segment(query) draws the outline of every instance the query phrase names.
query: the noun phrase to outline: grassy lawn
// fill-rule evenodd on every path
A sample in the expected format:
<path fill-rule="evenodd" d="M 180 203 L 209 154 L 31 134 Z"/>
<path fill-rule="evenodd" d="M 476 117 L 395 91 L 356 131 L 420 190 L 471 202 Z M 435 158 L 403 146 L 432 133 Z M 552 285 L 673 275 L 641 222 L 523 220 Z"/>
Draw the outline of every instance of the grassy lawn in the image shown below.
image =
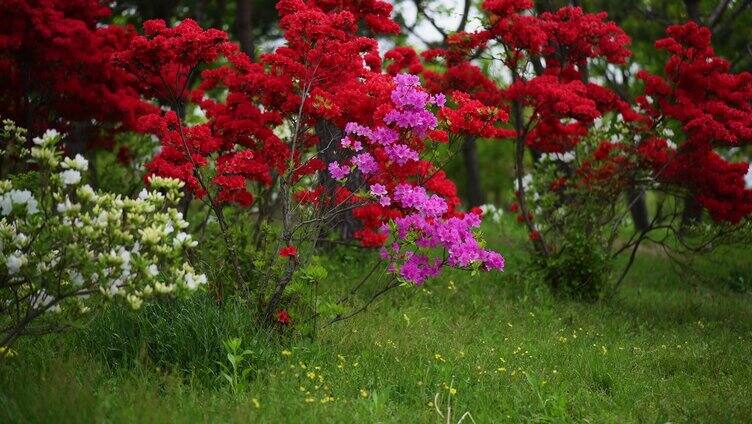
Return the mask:
<path fill-rule="evenodd" d="M 519 235 L 505 234 L 498 242 L 507 254 L 507 272 L 474 277 L 457 272 L 420 288 L 401 288 L 376 303 L 369 311 L 320 331 L 315 342 L 301 338 L 290 340 L 255 333 L 242 305 L 228 304 L 221 309 L 199 296 L 192 300 L 149 305 L 138 317 L 114 307 L 95 317 L 87 329 L 18 343 L 17 356 L 0 364 L 0 422 L 447 422 L 435 411 L 437 405 L 445 416 L 449 396 L 453 424 L 468 411 L 476 422 L 752 422 L 752 295 L 732 292 L 721 281 L 726 270 L 712 260 L 696 265 L 711 281 L 693 272 L 679 272 L 661 255 L 645 249 L 618 295 L 609 302 L 586 304 L 557 300 L 527 276 Z M 225 361 L 221 341 L 239 335 L 250 351 L 251 382 L 244 394 L 234 395 L 221 376 L 218 361 Z M 331 285 L 342 284 L 363 262 L 361 258 L 332 254 Z M 725 263 L 745 264 L 748 252 L 725 253 L 716 258 Z"/>

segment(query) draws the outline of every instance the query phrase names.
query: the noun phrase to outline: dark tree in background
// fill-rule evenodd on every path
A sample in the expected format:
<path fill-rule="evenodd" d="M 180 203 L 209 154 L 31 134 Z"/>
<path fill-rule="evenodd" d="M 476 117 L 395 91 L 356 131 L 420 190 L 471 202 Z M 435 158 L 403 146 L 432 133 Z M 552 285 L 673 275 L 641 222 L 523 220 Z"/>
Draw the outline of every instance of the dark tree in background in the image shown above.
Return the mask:
<path fill-rule="evenodd" d="M 120 23 L 132 23 L 138 26 L 144 21 L 151 19 L 162 19 L 168 22 L 172 22 L 186 18 L 194 19 L 205 28 L 218 28 L 229 32 L 234 40 L 240 44 L 242 50 L 251 57 L 255 57 L 255 50 L 261 42 L 278 38 L 280 34 L 277 27 L 278 16 L 275 7 L 276 0 L 124 0 L 116 2 L 113 8 L 116 20 Z"/>

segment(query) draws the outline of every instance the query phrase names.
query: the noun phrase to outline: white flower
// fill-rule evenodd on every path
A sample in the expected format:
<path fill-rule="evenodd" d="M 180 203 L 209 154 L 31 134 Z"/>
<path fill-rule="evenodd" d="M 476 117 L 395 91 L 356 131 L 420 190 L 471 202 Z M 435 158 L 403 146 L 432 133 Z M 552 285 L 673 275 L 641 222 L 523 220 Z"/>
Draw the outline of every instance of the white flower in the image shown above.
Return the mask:
<path fill-rule="evenodd" d="M 501 219 L 503 215 L 503 209 L 498 209 L 495 205 L 491 204 L 485 204 L 480 206 L 480 208 L 483 213 L 483 218 L 489 218 L 496 223 L 500 223 Z"/>
<path fill-rule="evenodd" d="M 140 308 L 144 300 L 137 296 L 130 294 L 125 297 L 132 308 L 132 309 L 136 310 Z"/>
<path fill-rule="evenodd" d="M 168 284 L 164 284 L 157 282 L 154 287 L 157 292 L 160 293 L 164 294 L 172 292 L 175 288 L 175 286 L 173 285 Z"/>
<path fill-rule="evenodd" d="M 79 286 L 83 285 L 84 283 L 84 278 L 80 272 L 73 270 L 69 270 L 71 271 L 68 271 L 70 279 L 70 280 L 74 285 Z"/>
<path fill-rule="evenodd" d="M 145 188 L 141 190 L 138 195 L 138 199 L 142 200 L 146 200 L 149 196 L 149 193 Z"/>
<path fill-rule="evenodd" d="M 96 194 L 92 187 L 88 184 L 86 184 L 81 186 L 77 189 L 77 193 L 79 197 L 83 200 L 85 200 L 90 201 L 95 199 L 96 198 Z"/>
<path fill-rule="evenodd" d="M 10 194 L 12 201 L 17 204 L 23 204 L 34 198 L 29 190 L 13 190 L 8 194 Z"/>
<path fill-rule="evenodd" d="M 0 200 L 0 207 L 2 214 L 2 215 L 6 216 L 9 215 L 12 210 L 12 201 L 10 197 L 11 196 L 4 195 Z"/>
<path fill-rule="evenodd" d="M 159 274 L 159 270 L 156 264 L 150 264 L 146 271 L 148 275 L 153 277 L 158 275 Z"/>
<path fill-rule="evenodd" d="M 745 187 L 748 190 L 752 190 L 752 164 L 748 165 L 748 170 L 744 177 Z"/>
<path fill-rule="evenodd" d="M 60 173 L 62 180 L 64 185 L 73 185 L 78 184 L 81 180 L 81 175 L 79 171 L 73 169 L 69 169 Z"/>
<path fill-rule="evenodd" d="M 33 138 L 33 143 L 38 146 L 48 146 L 53 144 L 58 138 L 60 134 L 57 130 L 53 129 L 48 129 L 41 137 L 37 137 Z"/>
<path fill-rule="evenodd" d="M 27 243 L 28 242 L 28 238 L 25 234 L 21 233 L 19 233 L 15 236 L 14 241 L 14 242 L 17 246 L 22 247 L 24 247 Z"/>
<path fill-rule="evenodd" d="M 195 247 L 198 241 L 192 240 L 192 236 L 182 231 L 177 234 L 173 240 L 173 246 L 176 247 L 182 246 Z"/>
<path fill-rule="evenodd" d="M 4 194 L 0 200 L 0 208 L 3 215 L 6 216 L 12 212 L 14 204 L 22 205 L 25 204 L 28 214 L 34 214 L 38 212 L 38 203 L 29 190 L 18 190 L 14 189 Z"/>
<path fill-rule="evenodd" d="M 31 215 L 35 214 L 39 212 L 38 208 L 38 204 L 36 200 L 32 197 L 26 204 L 27 210 L 27 214 Z"/>
<path fill-rule="evenodd" d="M 55 129 L 47 129 L 43 135 L 42 138 L 46 140 L 51 140 L 55 138 L 59 137 L 60 133 Z"/>
<path fill-rule="evenodd" d="M 80 154 L 76 154 L 75 158 L 65 158 L 61 166 L 65 169 L 71 169 L 80 171 L 84 171 L 88 170 L 88 166 L 89 164 L 87 160 Z"/>
<path fill-rule="evenodd" d="M 123 264 L 129 264 L 131 260 L 131 255 L 130 251 L 121 246 L 118 252 L 118 255 L 122 261 Z"/>
<path fill-rule="evenodd" d="M 567 163 L 572 162 L 575 158 L 575 154 L 573 151 L 569 151 L 562 154 L 559 154 L 559 159 L 563 162 Z"/>
<path fill-rule="evenodd" d="M 32 309 L 42 309 L 46 308 L 55 301 L 55 298 L 49 295 L 46 291 L 47 290 L 41 289 L 36 296 L 31 298 Z M 48 309 L 52 312 L 60 312 L 60 305 L 56 305 Z"/>
<path fill-rule="evenodd" d="M 106 225 L 108 221 L 108 215 L 106 211 L 101 211 L 97 217 L 96 220 L 96 224 L 99 226 L 106 226 Z"/>
<path fill-rule="evenodd" d="M 69 211 L 72 210 L 78 209 L 76 204 L 72 203 L 68 197 L 66 197 L 65 201 L 60 203 L 56 206 L 56 209 L 58 213 L 64 214 Z"/>
<path fill-rule="evenodd" d="M 572 162 L 575 158 L 575 154 L 572 150 L 568 152 L 562 153 L 555 152 L 553 153 L 545 153 L 541 155 L 541 161 L 558 161 L 566 163 Z"/>
<path fill-rule="evenodd" d="M 196 275 L 192 273 L 187 273 L 185 276 L 185 283 L 186 287 L 190 290 L 196 290 L 199 286 L 207 283 L 207 277 L 203 274 Z"/>
<path fill-rule="evenodd" d="M 9 255 L 6 259 L 6 266 L 10 275 L 13 275 L 18 273 L 23 265 L 25 265 L 28 261 L 27 257 L 20 250 L 16 250 L 13 254 Z"/>

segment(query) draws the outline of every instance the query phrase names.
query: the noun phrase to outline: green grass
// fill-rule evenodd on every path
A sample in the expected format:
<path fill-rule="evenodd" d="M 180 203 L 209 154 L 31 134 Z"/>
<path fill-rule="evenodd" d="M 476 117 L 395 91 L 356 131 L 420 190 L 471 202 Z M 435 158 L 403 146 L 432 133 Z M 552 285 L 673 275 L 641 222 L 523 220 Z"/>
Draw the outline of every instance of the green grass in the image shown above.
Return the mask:
<path fill-rule="evenodd" d="M 506 273 L 477 276 L 454 272 L 421 288 L 402 288 L 381 300 L 368 312 L 320 331 L 315 342 L 301 338 L 290 340 L 256 333 L 243 305 L 230 303 L 220 309 L 200 296 L 188 301 L 155 303 L 136 316 L 114 307 L 97 316 L 85 330 L 20 342 L 16 347 L 18 356 L 0 364 L 0 422 L 343 422 L 443 422 L 431 404 L 438 392 L 444 412 L 450 385 L 456 390 L 451 399 L 454 424 L 467 411 L 478 422 L 752 422 L 752 295 L 730 291 L 722 282 L 725 269 L 710 260 L 697 265 L 708 279 L 690 272 L 679 273 L 661 256 L 646 249 L 616 298 L 608 302 L 586 304 L 557 300 L 527 276 L 519 235 L 502 234 L 500 242 L 509 260 Z M 251 387 L 244 396 L 234 396 L 220 375 L 219 361 L 225 360 L 221 340 L 241 335 L 247 348 L 253 351 Z M 339 284 L 355 269 L 360 258 L 332 255 L 337 269 L 330 274 L 331 284 Z M 726 252 L 716 255 L 725 264 L 745 265 L 748 252 Z"/>

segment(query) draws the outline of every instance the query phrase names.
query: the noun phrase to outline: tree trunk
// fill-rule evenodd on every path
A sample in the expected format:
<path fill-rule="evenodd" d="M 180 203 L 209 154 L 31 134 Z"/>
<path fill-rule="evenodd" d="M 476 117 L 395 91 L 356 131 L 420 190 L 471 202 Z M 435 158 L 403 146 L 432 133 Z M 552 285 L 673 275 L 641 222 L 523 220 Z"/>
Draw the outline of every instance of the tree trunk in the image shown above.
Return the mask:
<path fill-rule="evenodd" d="M 702 24 L 701 20 L 699 8 L 699 0 L 684 0 L 685 7 L 688 15 L 689 19 L 694 21 L 699 24 Z"/>
<path fill-rule="evenodd" d="M 342 153 L 339 143 L 343 136 L 342 130 L 332 123 L 325 120 L 319 120 L 315 126 L 316 133 L 319 138 L 318 151 L 319 158 L 327 165 L 335 161 L 342 163 L 346 159 Z M 324 224 L 332 224 L 322 226 L 322 239 L 328 229 L 339 231 L 342 240 L 352 240 L 356 231 L 360 228 L 360 222 L 353 216 L 351 210 L 337 214 L 330 222 Z M 341 184 L 330 177 L 329 172 L 325 170 L 319 173 L 319 182 L 324 189 L 324 193 L 328 198 L 322 200 L 322 213 L 328 213 L 337 205 L 334 195 L 336 188 Z M 352 191 L 362 188 L 362 180 L 357 170 L 350 174 L 345 187 Z"/>
<path fill-rule="evenodd" d="M 630 209 L 630 214 L 636 230 L 642 232 L 647 230 L 650 224 L 649 220 L 647 207 L 645 199 L 645 193 L 632 185 L 631 187 L 627 189 L 627 198 L 626 200 Z"/>
<path fill-rule="evenodd" d="M 690 197 L 685 198 L 684 204 L 684 208 L 682 212 L 681 222 L 680 227 L 680 232 L 685 233 L 689 226 L 697 223 L 701 220 L 702 216 L 702 206 L 694 197 L 690 196 Z"/>
<path fill-rule="evenodd" d="M 477 155 L 477 139 L 472 136 L 466 136 L 462 147 L 462 151 L 467 178 L 466 193 L 467 200 L 469 207 L 475 207 L 485 204 L 485 198 L 480 179 L 480 173 Z"/>
<path fill-rule="evenodd" d="M 236 17 L 235 28 L 236 32 L 236 36 L 240 44 L 241 50 L 253 59 L 255 56 L 255 51 L 252 21 L 252 0 L 237 0 Z"/>

